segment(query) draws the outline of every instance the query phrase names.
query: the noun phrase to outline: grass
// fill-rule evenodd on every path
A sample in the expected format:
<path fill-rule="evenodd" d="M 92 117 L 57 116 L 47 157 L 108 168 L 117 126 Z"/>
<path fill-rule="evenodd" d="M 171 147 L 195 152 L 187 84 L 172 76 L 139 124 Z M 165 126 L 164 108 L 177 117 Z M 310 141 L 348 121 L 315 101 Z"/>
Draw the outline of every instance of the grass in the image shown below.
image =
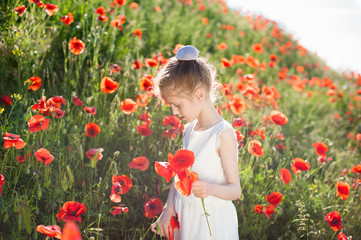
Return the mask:
<path fill-rule="evenodd" d="M 237 117 L 245 118 L 247 125 L 237 129 L 246 137 L 239 149 L 239 172 L 243 196 L 234 202 L 238 213 L 240 239 L 336 239 L 338 232 L 334 232 L 324 219 L 327 213 L 337 210 L 342 218 L 342 231 L 348 236 L 359 237 L 360 187 L 351 188 L 348 200 L 342 200 L 336 196 L 335 184 L 340 180 L 351 184 L 361 176 L 351 172 L 341 175 L 342 169 L 352 169 L 360 160 L 360 142 L 346 137 L 348 133 L 361 134 L 360 101 L 356 99 L 360 76 L 348 77 L 325 67 L 325 63 L 312 53 L 299 51 L 297 40 L 293 39 L 279 27 L 261 16 L 246 16 L 231 9 L 226 14 L 222 9 L 222 1 L 204 1 L 205 11 L 198 10 L 201 4 L 194 2 L 191 6 L 177 1 L 138 1 L 138 9 L 131 9 L 128 2 L 120 7 L 110 8 L 110 1 L 52 1 L 61 9 L 51 17 L 35 4 L 24 1 L 7 0 L 0 7 L 0 73 L 1 77 L 0 94 L 11 96 L 12 106 L 1 105 L 0 126 L 2 137 L 6 132 L 18 135 L 28 144 L 22 149 L 0 147 L 0 173 L 6 179 L 0 199 L 0 236 L 4 239 L 42 239 L 46 237 L 35 230 L 37 225 L 63 225 L 62 221 L 57 222 L 56 214 L 66 201 L 83 202 L 87 208 L 79 225 L 83 239 L 155 239 L 148 226 L 155 220 L 144 217 L 145 194 L 166 201 L 169 185 L 154 172 L 154 161 L 166 161 L 169 152 L 173 153 L 181 147 L 181 134 L 172 140 L 161 135 L 169 127 L 162 124 L 163 118 L 171 114 L 171 110 L 157 99 L 150 96 L 148 105 L 129 115 L 123 113 L 119 106 L 125 98 L 136 99 L 140 92 L 139 80 L 146 74 L 155 75 L 160 66 L 135 69 L 131 66 L 135 60 L 144 61 L 161 53 L 166 59 L 171 57 L 176 44 L 193 44 L 217 69 L 220 84 L 233 84 L 232 94 L 239 95 L 250 106 L 242 114 L 234 114 L 226 106 L 229 101 L 222 93 L 217 103 L 225 119 L 231 122 Z M 51 121 L 48 129 L 34 133 L 28 132 L 27 121 L 38 113 L 30 108 L 43 96 L 49 98 L 62 95 L 67 102 L 60 108 L 65 111 L 64 117 L 44 116 Z M 268 101 L 262 102 L 262 87 L 274 85 L 281 96 L 276 100 L 279 110 L 288 117 L 288 123 L 282 127 L 261 120 L 275 108 Z M 110 202 L 113 175 L 126 175 L 134 181 L 131 190 L 122 196 L 121 204 Z M 292 180 L 288 186 L 280 180 L 279 172 L 282 167 L 289 169 L 295 156 L 310 162 L 311 170 L 292 175 Z M 256 204 L 268 205 L 265 196 L 275 191 L 281 192 L 284 198 L 270 218 L 253 211 Z M 221 58 L 232 59 L 232 55 L 253 56 L 266 65 L 255 67 L 246 63 L 223 68 Z M 258 92 L 249 97 L 235 87 L 248 74 L 254 74 Z M 136 127 L 142 123 L 137 117 L 146 111 L 152 120 L 150 128 L 154 132 L 148 137 L 139 135 Z M 332 157 L 332 162 L 321 164 L 312 146 L 314 142 L 324 142 L 328 147 L 327 156 Z M 146 156 L 150 161 L 150 168 L 144 172 L 128 168 L 128 163 L 137 156 Z M 105 94 L 100 89 L 100 81 L 107 75 L 120 84 L 113 94 Z M 85 52 L 76 56 L 68 50 L 68 42 L 75 36 L 85 43 Z M 37 160 L 33 153 L 42 147 L 47 149 L 55 158 L 48 166 Z M 253 139 L 261 140 L 264 156 L 256 157 L 247 151 L 248 142 Z M 84 134 L 84 127 L 89 121 L 100 125 L 101 133 L 92 139 Z M 96 162 L 87 158 L 86 151 L 92 148 L 103 148 L 103 159 Z M 38 76 L 42 79 L 42 86 L 38 91 L 28 90 L 28 78 Z M 108 22 L 99 21 L 94 11 L 101 5 L 107 9 Z M 110 22 L 121 14 L 127 16 L 122 30 L 111 26 Z M 114 206 L 127 205 L 129 212 L 114 216 L 110 212 Z M 74 23 L 68 26 L 59 20 L 70 11 L 74 15 Z M 250 135 L 256 128 L 265 129 L 265 140 Z M 14 8 L 23 4 L 28 8 L 22 17 L 15 13 Z M 97 112 L 93 117 L 82 109 L 86 106 L 96 108 Z M 252 47 L 256 43 L 263 43 L 263 52 L 257 54 Z M 269 54 L 275 54 L 277 58 L 274 68 L 269 66 Z M 72 104 L 74 94 L 83 101 L 83 107 Z M 288 67 L 286 80 L 280 79 L 278 73 Z M 120 66 L 120 73 L 110 72 L 112 63 Z M 29 157 L 22 164 L 16 161 L 18 155 Z M 132 35 L 138 27 L 143 33 L 141 38 Z M 296 85 L 306 79 L 306 84 L 297 92 Z M 221 51 L 216 47 L 223 42 L 229 46 Z M 318 78 L 321 84 L 311 85 L 311 78 Z M 336 89 L 336 96 L 326 95 L 329 89 Z M 284 133 L 284 140 L 275 139 L 276 133 Z M 275 147 L 280 141 L 286 146 L 284 150 Z M 221 28 L 232 24 L 234 31 Z M 208 17 L 208 25 L 201 23 L 204 17 Z M 304 66 L 304 71 L 297 71 L 297 66 Z M 323 84 L 328 77 L 333 84 Z M 333 118 L 336 113 L 341 114 L 339 119 Z M 157 6 L 162 9 L 158 12 L 153 9 Z"/>

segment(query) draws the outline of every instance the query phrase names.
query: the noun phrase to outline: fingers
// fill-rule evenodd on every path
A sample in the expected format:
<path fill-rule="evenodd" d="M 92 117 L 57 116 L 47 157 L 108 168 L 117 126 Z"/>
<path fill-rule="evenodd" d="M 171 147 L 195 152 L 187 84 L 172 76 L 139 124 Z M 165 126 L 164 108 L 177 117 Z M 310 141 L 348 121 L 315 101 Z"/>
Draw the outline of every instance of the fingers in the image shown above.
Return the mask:
<path fill-rule="evenodd" d="M 204 181 L 198 181 L 194 183 L 193 183 L 192 187 L 192 191 L 195 196 L 200 198 L 204 198 L 208 196 L 209 196 L 209 192 L 207 188 L 207 183 Z"/>
<path fill-rule="evenodd" d="M 167 238 L 169 238 L 170 225 L 166 224 L 160 224 L 157 222 L 156 222 L 151 225 L 151 231 Z M 157 225 L 161 226 L 160 227 L 158 233 L 157 230 Z"/>

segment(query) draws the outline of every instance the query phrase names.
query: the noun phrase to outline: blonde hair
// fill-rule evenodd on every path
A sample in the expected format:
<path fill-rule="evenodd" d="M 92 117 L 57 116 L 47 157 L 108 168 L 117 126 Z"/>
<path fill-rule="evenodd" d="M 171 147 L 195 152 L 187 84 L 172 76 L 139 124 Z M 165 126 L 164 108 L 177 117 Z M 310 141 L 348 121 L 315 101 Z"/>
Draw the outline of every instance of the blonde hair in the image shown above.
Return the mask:
<path fill-rule="evenodd" d="M 158 72 L 154 80 L 155 82 L 156 94 L 164 98 L 168 96 L 173 96 L 177 95 L 182 92 L 189 95 L 193 94 L 197 87 L 201 86 L 208 92 L 213 103 L 216 97 L 214 91 L 216 84 L 216 69 L 212 64 L 208 63 L 206 59 L 201 57 L 194 60 L 180 60 L 175 57 L 171 57 L 168 61 L 166 65 Z"/>

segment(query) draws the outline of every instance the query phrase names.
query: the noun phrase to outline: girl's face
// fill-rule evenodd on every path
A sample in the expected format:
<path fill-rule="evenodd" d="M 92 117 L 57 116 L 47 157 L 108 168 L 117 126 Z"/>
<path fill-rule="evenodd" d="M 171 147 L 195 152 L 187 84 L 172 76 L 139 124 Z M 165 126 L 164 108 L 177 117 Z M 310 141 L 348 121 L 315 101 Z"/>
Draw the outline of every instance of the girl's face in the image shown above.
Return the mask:
<path fill-rule="evenodd" d="M 193 98 L 187 97 L 183 95 L 179 95 L 177 96 L 172 96 L 167 98 L 167 102 L 172 108 L 172 113 L 188 123 L 194 121 L 199 116 L 200 112 L 200 104 Z"/>

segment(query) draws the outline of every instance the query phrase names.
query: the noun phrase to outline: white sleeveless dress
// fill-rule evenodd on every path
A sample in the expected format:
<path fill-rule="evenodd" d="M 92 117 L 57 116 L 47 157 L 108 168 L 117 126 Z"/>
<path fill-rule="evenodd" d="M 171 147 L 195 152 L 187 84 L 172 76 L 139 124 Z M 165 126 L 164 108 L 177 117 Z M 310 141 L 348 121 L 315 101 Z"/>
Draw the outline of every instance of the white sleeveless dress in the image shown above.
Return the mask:
<path fill-rule="evenodd" d="M 180 223 L 180 229 L 175 231 L 175 240 L 238 240 L 238 224 L 237 213 L 235 207 L 231 201 L 224 200 L 213 196 L 209 196 L 204 199 L 206 211 L 209 213 L 208 220 L 211 228 L 212 238 L 210 235 L 206 219 L 200 198 L 194 196 L 192 192 L 188 197 L 179 194 L 177 190 L 174 199 L 175 210 L 178 214 L 178 219 Z M 226 184 L 226 178 L 222 166 L 220 158 L 216 152 L 216 147 L 218 143 L 218 136 L 220 132 L 226 128 L 232 128 L 231 124 L 224 120 L 216 124 L 210 128 L 203 131 L 194 131 L 197 120 L 185 125 L 185 132 L 183 142 L 183 148 L 193 151 L 195 155 L 195 161 L 191 170 L 195 172 L 199 175 L 199 180 L 220 184 Z"/>

